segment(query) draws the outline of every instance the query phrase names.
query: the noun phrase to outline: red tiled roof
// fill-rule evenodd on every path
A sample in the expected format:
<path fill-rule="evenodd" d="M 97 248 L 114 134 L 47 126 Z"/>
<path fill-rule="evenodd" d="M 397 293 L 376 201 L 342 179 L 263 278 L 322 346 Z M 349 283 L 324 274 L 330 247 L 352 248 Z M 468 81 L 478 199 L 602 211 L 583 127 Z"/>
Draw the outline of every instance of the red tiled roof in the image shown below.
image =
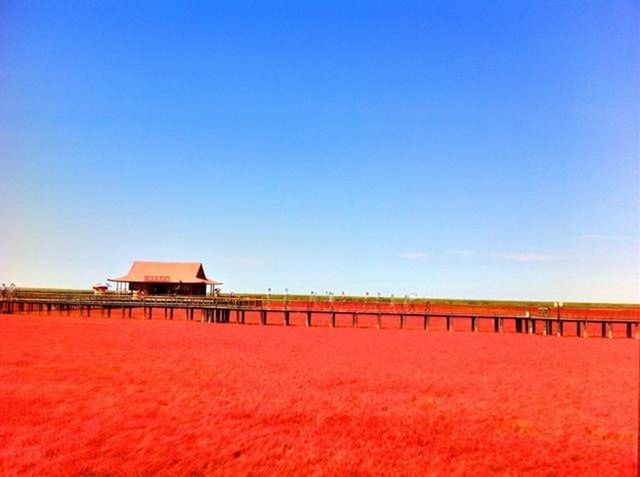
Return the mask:
<path fill-rule="evenodd" d="M 127 275 L 117 278 L 110 278 L 109 281 L 118 282 L 141 282 L 186 283 L 190 284 L 203 283 L 215 285 L 222 283 L 207 278 L 204 272 L 202 264 L 197 262 L 162 262 L 140 261 L 134 261 Z"/>

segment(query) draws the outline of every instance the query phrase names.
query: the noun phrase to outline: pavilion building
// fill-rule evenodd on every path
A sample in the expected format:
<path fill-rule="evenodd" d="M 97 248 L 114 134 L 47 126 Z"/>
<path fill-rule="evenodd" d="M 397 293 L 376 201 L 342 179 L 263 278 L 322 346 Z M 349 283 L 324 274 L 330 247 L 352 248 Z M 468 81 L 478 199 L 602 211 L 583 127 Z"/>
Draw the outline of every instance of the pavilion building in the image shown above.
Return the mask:
<path fill-rule="evenodd" d="M 196 262 L 170 262 L 134 261 L 128 273 L 122 277 L 107 279 L 117 284 L 117 291 L 125 290 L 143 292 L 149 295 L 205 295 L 209 292 L 214 293 L 215 286 L 223 283 L 208 278 L 205 274 L 202 263 Z"/>

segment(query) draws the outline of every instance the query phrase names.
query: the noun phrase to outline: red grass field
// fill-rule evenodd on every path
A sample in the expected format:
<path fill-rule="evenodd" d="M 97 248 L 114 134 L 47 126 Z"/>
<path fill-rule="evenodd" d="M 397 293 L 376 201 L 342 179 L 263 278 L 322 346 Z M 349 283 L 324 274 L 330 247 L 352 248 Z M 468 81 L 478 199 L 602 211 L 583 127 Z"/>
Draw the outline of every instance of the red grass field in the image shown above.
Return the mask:
<path fill-rule="evenodd" d="M 0 475 L 254 475 L 258 474 L 459 475 L 635 475 L 638 379 L 638 341 L 632 340 L 581 339 L 502 334 L 405 330 L 345 329 L 207 324 L 198 322 L 65 317 L 0 314 Z"/>

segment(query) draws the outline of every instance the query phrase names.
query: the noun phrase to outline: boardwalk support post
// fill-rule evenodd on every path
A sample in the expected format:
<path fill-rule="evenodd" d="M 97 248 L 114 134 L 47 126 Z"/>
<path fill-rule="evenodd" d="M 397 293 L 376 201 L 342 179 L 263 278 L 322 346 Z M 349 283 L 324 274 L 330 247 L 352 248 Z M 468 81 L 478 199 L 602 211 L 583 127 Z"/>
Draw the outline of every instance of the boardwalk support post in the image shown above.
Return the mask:
<path fill-rule="evenodd" d="M 174 311 L 184 309 L 186 320 L 193 321 L 198 313 L 202 322 L 231 323 L 232 317 L 236 324 L 245 323 L 246 311 L 259 314 L 260 325 L 268 325 L 268 312 L 283 313 L 283 326 L 292 326 L 291 313 L 305 315 L 304 322 L 307 327 L 312 326 L 313 307 L 310 303 L 305 307 L 277 306 L 258 300 L 240 300 L 221 298 L 216 300 L 177 297 L 173 298 L 153 296 L 141 300 L 124 296 L 60 296 L 32 297 L 25 295 L 12 299 L 0 299 L 0 313 L 21 313 L 26 312 L 51 315 L 56 311 L 59 315 L 89 317 L 92 311 L 99 312 L 102 317 L 112 318 L 112 313 L 120 311 L 121 318 L 132 317 L 134 308 L 137 316 L 141 308 L 145 319 L 152 320 L 154 308 L 167 319 L 172 320 Z M 329 327 L 337 327 L 337 315 L 351 315 L 351 327 L 358 328 L 359 315 L 375 316 L 377 329 L 382 329 L 382 319 L 385 314 L 389 318 L 398 317 L 400 330 L 407 327 L 407 317 L 422 317 L 424 330 L 429 330 L 429 319 L 433 316 L 444 319 L 447 332 L 454 331 L 454 320 L 469 319 L 471 332 L 479 332 L 480 319 L 494 322 L 493 328 L 496 333 L 504 333 L 504 320 L 513 320 L 516 333 L 552 335 L 564 336 L 564 324 L 576 325 L 576 332 L 570 335 L 586 338 L 592 333 L 607 339 L 618 337 L 640 340 L 640 321 L 632 317 L 620 317 L 595 316 L 591 318 L 567 316 L 563 319 L 543 313 L 538 316 L 531 316 L 528 311 L 523 315 L 509 315 L 443 312 L 430 315 L 429 307 L 419 311 L 407 307 L 347 308 L 336 308 L 332 302 L 330 307 L 321 307 L 316 312 L 329 315 Z"/>
<path fill-rule="evenodd" d="M 588 336 L 587 322 L 578 320 L 576 321 L 577 335 L 578 337 L 587 338 Z"/>

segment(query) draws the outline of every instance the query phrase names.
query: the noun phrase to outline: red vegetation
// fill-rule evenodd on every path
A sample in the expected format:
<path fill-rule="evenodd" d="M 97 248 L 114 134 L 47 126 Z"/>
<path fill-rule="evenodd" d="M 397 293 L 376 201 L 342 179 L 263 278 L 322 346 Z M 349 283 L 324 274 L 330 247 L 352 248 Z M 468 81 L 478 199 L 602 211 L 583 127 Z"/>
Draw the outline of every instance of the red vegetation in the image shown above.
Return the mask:
<path fill-rule="evenodd" d="M 579 339 L 506 334 L 393 330 L 242 326 L 179 321 L 63 317 L 54 313 L 50 316 L 0 315 L 0 475 L 96 475 L 307 474 L 466 475 L 631 475 L 635 473 L 638 379 L 638 342 L 634 340 Z"/>

